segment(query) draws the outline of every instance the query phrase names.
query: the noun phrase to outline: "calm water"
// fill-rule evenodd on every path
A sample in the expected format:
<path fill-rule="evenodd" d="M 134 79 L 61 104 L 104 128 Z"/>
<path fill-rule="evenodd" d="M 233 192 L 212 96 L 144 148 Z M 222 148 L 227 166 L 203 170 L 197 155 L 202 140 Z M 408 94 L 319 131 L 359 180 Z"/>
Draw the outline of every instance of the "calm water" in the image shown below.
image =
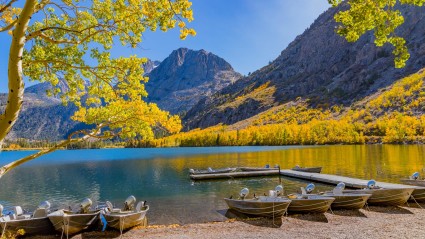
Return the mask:
<path fill-rule="evenodd" d="M 280 164 L 282 168 L 290 168 L 295 165 L 308 166 L 323 166 L 323 172 L 327 173 L 368 179 L 372 178 L 383 181 L 394 182 L 416 171 L 424 173 L 424 164 L 425 146 L 419 145 L 406 146 L 402 145 L 362 145 L 356 146 L 279 147 L 237 147 L 191 148 L 143 149 L 116 149 L 59 151 L 35 160 L 12 171 L 0 180 L 0 203 L 9 208 L 14 205 L 22 205 L 25 209 L 32 210 L 41 201 L 48 200 L 56 207 L 73 206 L 86 197 L 90 197 L 97 202 L 108 200 L 119 206 L 128 195 L 133 195 L 140 200 L 147 200 L 151 207 L 149 218 L 151 224 L 188 223 L 221 220 L 225 219 L 226 206 L 222 198 L 239 192 L 242 187 L 248 187 L 251 192 L 262 193 L 274 188 L 279 182 L 279 176 L 259 178 L 193 182 L 188 178 L 188 168 L 211 168 L 246 166 L 259 166 Z M 282 177 L 281 179 L 287 193 L 296 192 L 300 186 L 305 186 L 307 181 L 290 179 Z M 24 152 L 0 152 L 0 165 L 34 152 L 26 151 Z M 330 186 L 315 184 L 322 191 Z"/>

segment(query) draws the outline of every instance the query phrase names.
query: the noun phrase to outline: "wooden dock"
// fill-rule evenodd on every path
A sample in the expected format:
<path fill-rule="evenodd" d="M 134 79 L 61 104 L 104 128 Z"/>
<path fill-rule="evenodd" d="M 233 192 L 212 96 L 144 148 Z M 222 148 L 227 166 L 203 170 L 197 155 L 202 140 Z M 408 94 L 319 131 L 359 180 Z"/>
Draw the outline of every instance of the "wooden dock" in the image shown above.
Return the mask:
<path fill-rule="evenodd" d="M 190 178 L 194 180 L 218 179 L 229 179 L 234 178 L 249 177 L 268 176 L 279 175 L 279 170 L 277 169 L 275 170 L 260 171 L 240 172 L 223 173 L 211 174 L 194 174 L 190 175 Z"/>
<path fill-rule="evenodd" d="M 302 179 L 311 181 L 329 184 L 336 185 L 340 182 L 344 182 L 346 186 L 352 188 L 359 188 L 357 189 L 365 188 L 369 180 L 366 180 L 354 178 L 335 175 L 316 173 L 310 173 L 302 172 L 291 170 L 281 170 L 280 172 L 282 176 Z M 383 188 L 421 188 L 416 186 L 399 184 L 382 182 L 376 181 L 376 185 Z"/>

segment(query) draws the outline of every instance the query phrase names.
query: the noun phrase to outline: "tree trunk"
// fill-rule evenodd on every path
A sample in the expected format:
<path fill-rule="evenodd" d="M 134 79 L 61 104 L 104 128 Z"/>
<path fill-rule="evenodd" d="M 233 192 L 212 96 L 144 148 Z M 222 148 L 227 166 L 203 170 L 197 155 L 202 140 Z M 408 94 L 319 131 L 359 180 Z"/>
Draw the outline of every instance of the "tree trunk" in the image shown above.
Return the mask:
<path fill-rule="evenodd" d="M 13 34 L 12 39 L 9 56 L 8 73 L 8 96 L 6 108 L 2 115 L 0 115 L 0 149 L 4 139 L 10 131 L 17 119 L 23 102 L 24 86 L 22 67 L 22 61 L 24 46 L 26 41 L 25 36 L 30 19 L 34 12 L 37 0 L 27 0 L 23 8 L 18 20 L 12 33 Z"/>

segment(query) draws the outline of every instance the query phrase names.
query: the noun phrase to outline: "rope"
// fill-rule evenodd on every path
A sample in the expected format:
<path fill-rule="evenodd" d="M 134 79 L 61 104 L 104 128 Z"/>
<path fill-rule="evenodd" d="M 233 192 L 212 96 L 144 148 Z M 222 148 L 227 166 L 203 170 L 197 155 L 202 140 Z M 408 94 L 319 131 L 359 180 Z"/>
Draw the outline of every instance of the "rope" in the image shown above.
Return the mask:
<path fill-rule="evenodd" d="M 411 197 L 418 206 L 422 209 L 424 208 L 417 202 L 417 201 L 412 194 Z"/>
<path fill-rule="evenodd" d="M 120 232 L 120 238 L 122 238 L 123 231 L 124 227 L 125 217 L 120 217 L 120 226 L 119 224 Z"/>
<path fill-rule="evenodd" d="M 6 230 L 7 224 L 7 220 L 4 225 L 4 227 L 0 238 L 3 238 L 4 234 Z"/>

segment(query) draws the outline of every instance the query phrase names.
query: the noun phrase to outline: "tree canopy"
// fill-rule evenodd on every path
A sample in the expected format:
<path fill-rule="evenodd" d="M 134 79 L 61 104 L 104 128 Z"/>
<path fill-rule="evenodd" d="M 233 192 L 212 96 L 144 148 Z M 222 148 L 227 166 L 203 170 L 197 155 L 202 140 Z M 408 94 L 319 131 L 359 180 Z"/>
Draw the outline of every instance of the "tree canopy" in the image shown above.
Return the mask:
<path fill-rule="evenodd" d="M 162 127 L 172 133 L 180 131 L 181 123 L 179 118 L 159 109 L 156 104 L 148 103 L 142 99 L 148 95 L 143 84 L 149 79 L 144 76 L 143 65 L 148 59 L 136 56 L 112 58 L 110 50 L 117 44 L 124 46 L 137 47 L 142 41 L 143 33 L 148 30 L 154 31 L 158 29 L 165 31 L 176 27 L 180 28 L 180 38 L 184 39 L 189 35 L 196 35 L 195 31 L 185 25 L 194 19 L 190 0 L 26 0 L 22 6 L 17 4 L 17 0 L 0 0 L 0 32 L 4 34 L 8 32 L 11 36 L 11 42 L 8 67 L 8 100 L 4 111 L 0 116 L 0 142 L 4 139 L 17 119 L 22 105 L 24 89 L 24 77 L 34 81 L 48 82 L 53 86 L 49 94 L 60 95 L 64 103 L 74 103 L 78 108 L 72 119 L 94 126 L 92 130 L 83 130 L 71 134 L 67 140 L 59 144 L 58 147 L 90 137 L 101 138 L 119 137 L 124 138 L 139 136 L 143 138 L 153 138 L 152 126 Z M 62 80 L 69 89 L 62 93 L 58 84 Z M 0 176 L 12 167 L 0 168 Z"/>
<path fill-rule="evenodd" d="M 354 0 L 328 0 L 328 2 L 334 6 L 337 6 L 343 2 L 349 5 L 349 9 L 338 12 L 335 16 L 335 20 L 341 24 L 337 29 L 337 33 L 345 37 L 347 41 L 352 42 L 356 41 L 368 31 L 374 31 L 375 43 L 378 46 L 382 46 L 387 43 L 388 43 L 394 46 L 393 53 L 395 57 L 394 61 L 397 68 L 401 68 L 405 66 L 407 60 L 409 59 L 410 55 L 406 46 L 406 40 L 402 37 L 396 35 L 395 30 L 404 23 L 404 18 L 400 10 L 395 9 L 398 4 L 407 4 L 421 6 L 425 3 L 425 0 L 366 0 L 362 1 Z"/>

